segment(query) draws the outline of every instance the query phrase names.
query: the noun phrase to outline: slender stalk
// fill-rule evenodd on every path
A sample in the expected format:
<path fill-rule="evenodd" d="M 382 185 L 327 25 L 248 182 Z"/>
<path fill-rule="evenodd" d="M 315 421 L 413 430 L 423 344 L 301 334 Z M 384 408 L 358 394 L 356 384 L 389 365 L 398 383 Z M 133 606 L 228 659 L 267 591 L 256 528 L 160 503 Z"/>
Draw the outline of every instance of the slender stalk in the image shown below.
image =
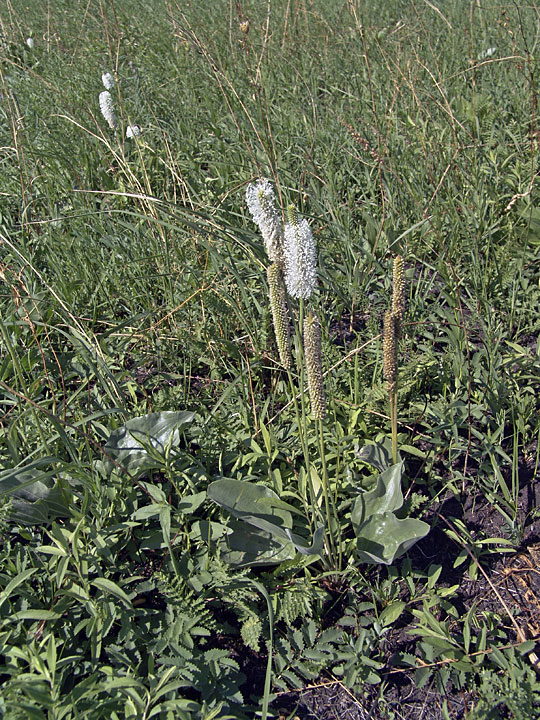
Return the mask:
<path fill-rule="evenodd" d="M 339 531 L 334 539 L 334 527 L 339 528 L 338 518 L 334 500 L 331 496 L 329 490 L 329 484 L 326 460 L 322 419 L 318 419 L 316 422 L 322 468 L 322 474 L 323 494 L 325 506 L 326 518 L 328 529 L 327 534 L 328 552 L 331 568 L 339 571 L 341 569 L 342 559 L 341 540 Z M 338 544 L 338 549 L 336 553 L 336 539 Z"/>
<path fill-rule="evenodd" d="M 314 512 L 309 513 L 310 507 L 314 509 L 316 505 L 313 488 L 310 478 L 309 469 L 310 465 L 309 448 L 305 437 L 304 426 L 301 420 L 299 407 L 291 371 L 287 370 L 290 388 L 294 406 L 298 431 L 306 468 L 306 475 L 308 479 L 308 490 L 310 497 L 310 502 L 308 503 L 307 498 L 303 498 L 304 504 L 310 527 L 310 531 L 313 532 L 314 526 Z"/>
<path fill-rule="evenodd" d="M 397 393 L 397 382 L 394 387 L 389 392 L 390 406 L 391 432 L 392 438 L 392 460 L 393 464 L 397 464 Z"/>
<path fill-rule="evenodd" d="M 403 258 L 399 254 L 394 258 L 393 271 L 393 285 L 392 308 L 385 320 L 384 336 L 385 346 L 385 375 L 387 380 L 390 403 L 390 411 L 392 442 L 392 454 L 393 464 L 397 464 L 397 359 L 398 345 L 402 334 L 403 320 L 405 309 L 405 279 Z"/>
<path fill-rule="evenodd" d="M 390 409 L 390 416 L 392 439 L 392 454 L 393 464 L 397 464 L 397 343 L 396 332 L 399 327 L 399 322 L 396 316 L 392 310 L 388 310 L 385 315 L 384 321 L 383 342 L 383 369 L 389 395 Z"/>

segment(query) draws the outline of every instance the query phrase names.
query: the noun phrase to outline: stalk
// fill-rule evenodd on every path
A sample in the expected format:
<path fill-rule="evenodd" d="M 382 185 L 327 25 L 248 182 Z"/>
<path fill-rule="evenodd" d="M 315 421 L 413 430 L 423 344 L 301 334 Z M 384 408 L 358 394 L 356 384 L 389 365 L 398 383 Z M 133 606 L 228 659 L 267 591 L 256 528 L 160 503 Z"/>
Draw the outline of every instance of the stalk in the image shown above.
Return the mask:
<path fill-rule="evenodd" d="M 402 334 L 403 320 L 405 309 L 405 283 L 404 264 L 401 256 L 397 255 L 394 260 L 393 269 L 393 289 L 391 309 L 386 312 L 384 320 L 383 343 L 383 369 L 389 396 L 392 443 L 392 456 L 393 464 L 397 464 L 397 361 L 398 345 Z"/>
<path fill-rule="evenodd" d="M 397 464 L 397 354 L 396 331 L 396 317 L 391 309 L 385 313 L 384 321 L 383 340 L 383 370 L 389 396 L 390 410 L 390 416 L 392 439 L 392 456 L 393 464 Z"/>

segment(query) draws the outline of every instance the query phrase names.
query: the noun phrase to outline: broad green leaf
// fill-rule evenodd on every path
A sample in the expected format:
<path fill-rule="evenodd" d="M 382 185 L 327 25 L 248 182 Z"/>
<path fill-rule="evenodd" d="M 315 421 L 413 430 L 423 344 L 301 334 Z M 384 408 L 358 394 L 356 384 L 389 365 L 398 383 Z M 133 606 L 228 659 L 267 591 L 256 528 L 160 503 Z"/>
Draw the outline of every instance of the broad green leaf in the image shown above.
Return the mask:
<path fill-rule="evenodd" d="M 218 545 L 220 556 L 224 561 L 236 566 L 259 565 L 266 565 L 277 564 L 295 557 L 297 553 L 292 542 L 277 538 L 266 532 L 243 522 L 231 520 L 227 529 L 227 534 L 219 540 Z"/>
<path fill-rule="evenodd" d="M 361 460 L 382 472 L 384 471 L 392 465 L 392 448 L 391 441 L 386 437 L 382 442 L 366 444 L 356 452 L 356 456 Z"/>
<path fill-rule="evenodd" d="M 58 459 L 54 457 L 46 457 L 28 464 L 22 467 L 12 468 L 8 468 L 0 471 L 0 497 L 4 495 L 23 488 L 33 483 L 38 476 L 51 477 L 56 473 L 50 470 L 47 472 L 41 470 L 37 472 L 40 468 L 49 467 L 54 464 L 58 463 Z"/>
<path fill-rule="evenodd" d="M 152 504 L 144 506 L 133 512 L 131 516 L 135 520 L 146 519 L 153 516 L 159 515 L 163 508 L 168 506 L 163 503 L 152 503 Z"/>
<path fill-rule="evenodd" d="M 415 519 L 398 519 L 390 512 L 385 512 L 373 516 L 355 530 L 357 535 L 357 553 L 360 560 L 365 562 L 378 563 L 389 565 L 393 563 L 395 559 L 404 553 L 416 542 L 428 534 L 430 527 L 425 523 Z"/>
<path fill-rule="evenodd" d="M 36 552 L 44 552 L 42 553 L 63 557 L 67 557 L 68 553 L 65 549 L 56 546 L 42 545 L 36 547 Z"/>
<path fill-rule="evenodd" d="M 37 572 L 37 568 L 27 568 L 27 569 L 18 574 L 17 576 L 11 579 L 4 589 L 0 594 L 0 602 L 9 597 L 13 590 L 26 581 L 30 577 Z"/>
<path fill-rule="evenodd" d="M 104 447 L 104 453 L 132 474 L 139 474 L 146 470 L 162 466 L 157 456 L 165 457 L 167 447 L 177 447 L 180 442 L 180 426 L 192 421 L 195 413 L 186 411 L 176 412 L 171 410 L 158 413 L 151 413 L 144 416 L 134 418 L 111 433 Z M 105 456 L 100 465 L 105 474 L 110 474 L 115 465 Z"/>
<path fill-rule="evenodd" d="M 232 479 L 223 478 L 210 484 L 208 488 L 208 497 L 236 517 L 250 524 L 271 535 L 274 539 L 293 543 L 296 549 L 303 554 L 319 554 L 322 548 L 323 538 L 323 528 L 318 528 L 314 533 L 312 545 L 308 546 L 305 539 L 292 532 L 292 518 L 290 513 L 282 508 L 282 503 L 272 490 L 264 486 Z"/>
<path fill-rule="evenodd" d="M 276 494 L 268 487 L 244 481 L 225 478 L 222 478 L 211 483 L 208 488 L 208 497 L 236 517 L 247 520 L 252 517 L 259 519 L 264 519 L 271 523 L 279 519 L 284 526 L 292 528 L 292 514 L 276 505 L 280 502 Z"/>
<path fill-rule="evenodd" d="M 24 470 L 13 470 L 3 476 L 0 482 L 0 491 L 7 492 L 13 497 L 9 517 L 13 521 L 26 525 L 44 524 L 57 517 L 69 517 L 73 496 L 66 479 L 59 476 L 57 471 L 42 472 L 36 469 Z"/>
<path fill-rule="evenodd" d="M 207 497 L 207 493 L 204 491 L 191 495 L 183 496 L 178 505 L 178 511 L 184 514 L 189 514 L 194 512 L 200 507 Z"/>
<path fill-rule="evenodd" d="M 407 604 L 403 601 L 398 600 L 391 603 L 390 605 L 386 606 L 380 614 L 378 619 L 381 626 L 385 626 L 392 625 L 400 616 L 406 607 Z"/>
<path fill-rule="evenodd" d="M 161 507 L 159 515 L 159 519 L 165 541 L 168 546 L 170 542 L 171 526 L 171 507 L 168 505 L 166 505 Z"/>
<path fill-rule="evenodd" d="M 393 512 L 401 508 L 403 502 L 403 498 L 401 490 L 401 477 L 403 466 L 402 462 L 392 466 L 380 474 L 375 489 L 371 491 L 362 493 L 357 499 L 354 505 L 351 515 L 353 526 L 359 526 L 375 514 L 387 512 Z"/>

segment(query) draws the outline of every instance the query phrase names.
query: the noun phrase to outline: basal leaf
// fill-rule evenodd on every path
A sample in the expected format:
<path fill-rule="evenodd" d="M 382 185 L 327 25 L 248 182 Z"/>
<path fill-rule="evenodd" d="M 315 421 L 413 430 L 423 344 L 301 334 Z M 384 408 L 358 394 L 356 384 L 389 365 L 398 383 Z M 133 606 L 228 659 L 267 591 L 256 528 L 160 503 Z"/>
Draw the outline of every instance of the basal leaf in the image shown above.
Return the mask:
<path fill-rule="evenodd" d="M 165 457 L 167 447 L 178 447 L 180 440 L 180 426 L 192 421 L 195 413 L 184 411 L 165 411 L 158 413 L 152 413 L 132 419 L 111 433 L 104 447 L 104 451 L 107 456 L 133 474 L 139 474 L 146 470 L 162 466 L 158 456 Z M 105 474 L 110 474 L 115 465 L 106 456 L 100 464 Z"/>
<path fill-rule="evenodd" d="M 278 506 L 280 502 L 278 497 L 274 491 L 265 486 L 245 481 L 226 478 L 221 478 L 208 485 L 208 497 L 237 517 L 242 518 L 253 515 L 264 517 L 271 521 L 279 518 L 288 527 L 292 527 L 292 518 L 289 512 Z"/>
<path fill-rule="evenodd" d="M 208 488 L 208 497 L 236 517 L 256 527 L 276 540 L 292 543 L 297 550 L 303 554 L 317 554 L 322 550 L 323 536 L 323 528 L 318 528 L 314 534 L 312 544 L 308 546 L 305 539 L 292 532 L 292 517 L 290 512 L 284 508 L 284 504 L 273 491 L 265 486 L 234 479 L 222 478 L 211 483 Z"/>
<path fill-rule="evenodd" d="M 420 539 L 426 536 L 430 529 L 429 525 L 419 520 L 409 518 L 400 520 L 392 512 L 384 512 L 371 517 L 356 530 L 357 538 L 357 553 L 360 561 L 390 565 Z"/>
<path fill-rule="evenodd" d="M 218 546 L 221 559 L 235 566 L 260 565 L 268 565 L 277 564 L 295 557 L 297 553 L 292 542 L 276 538 L 269 533 L 241 521 L 231 520 L 227 529 L 227 534 L 220 539 Z"/>
<path fill-rule="evenodd" d="M 64 477 L 60 477 L 57 471 L 42 472 L 36 469 L 22 470 L 13 470 L 3 474 L 0 490 L 4 489 L 13 497 L 9 518 L 14 521 L 26 525 L 44 524 L 57 517 L 69 517 L 73 497 L 67 481 Z"/>
<path fill-rule="evenodd" d="M 402 462 L 392 466 L 380 474 L 375 488 L 371 491 L 362 493 L 355 502 L 351 516 L 352 524 L 356 527 L 367 521 L 373 515 L 386 512 L 393 512 L 401 508 L 403 501 L 403 496 L 401 490 L 401 478 L 403 466 Z"/>
<path fill-rule="evenodd" d="M 381 442 L 373 443 L 369 443 L 360 448 L 356 453 L 356 456 L 361 460 L 382 472 L 384 471 L 392 465 L 392 447 L 391 442 L 387 437 Z"/>

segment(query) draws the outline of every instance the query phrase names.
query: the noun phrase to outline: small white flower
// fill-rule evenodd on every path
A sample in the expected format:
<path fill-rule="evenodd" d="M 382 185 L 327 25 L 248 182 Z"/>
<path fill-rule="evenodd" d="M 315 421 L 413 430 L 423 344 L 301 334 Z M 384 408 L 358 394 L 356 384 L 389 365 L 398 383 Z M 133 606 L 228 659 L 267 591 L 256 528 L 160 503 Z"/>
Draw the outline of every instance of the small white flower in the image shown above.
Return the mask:
<path fill-rule="evenodd" d="M 260 179 L 257 183 L 249 184 L 246 191 L 246 202 L 255 222 L 260 229 L 268 256 L 271 261 L 281 263 L 283 259 L 283 232 L 281 218 L 275 206 L 275 197 L 273 187 L 267 179 Z"/>
<path fill-rule="evenodd" d="M 315 243 L 311 229 L 306 218 L 298 221 L 295 217 L 293 222 L 287 223 L 284 230 L 285 268 L 285 281 L 289 295 L 298 299 L 308 299 L 311 295 L 317 282 L 317 257 Z"/>
<path fill-rule="evenodd" d="M 99 94 L 99 102 L 101 111 L 104 118 L 107 122 L 110 128 L 114 130 L 117 126 L 117 120 L 115 115 L 112 97 L 109 91 L 105 90 Z"/>
<path fill-rule="evenodd" d="M 478 55 L 478 60 L 482 60 L 484 59 L 491 58 L 496 52 L 497 48 L 495 47 L 490 47 L 485 50 Z"/>
<path fill-rule="evenodd" d="M 141 130 L 140 126 L 135 124 L 136 125 L 131 125 L 127 126 L 126 131 L 126 139 L 131 139 L 135 137 L 140 136 L 142 131 Z"/>
<path fill-rule="evenodd" d="M 34 48 L 34 40 L 32 37 L 28 37 L 26 40 L 26 44 L 30 50 Z"/>
<path fill-rule="evenodd" d="M 106 90 L 110 90 L 114 87 L 115 83 L 114 77 L 113 77 L 111 73 L 107 72 L 103 72 L 101 77 L 103 85 L 104 86 Z"/>

